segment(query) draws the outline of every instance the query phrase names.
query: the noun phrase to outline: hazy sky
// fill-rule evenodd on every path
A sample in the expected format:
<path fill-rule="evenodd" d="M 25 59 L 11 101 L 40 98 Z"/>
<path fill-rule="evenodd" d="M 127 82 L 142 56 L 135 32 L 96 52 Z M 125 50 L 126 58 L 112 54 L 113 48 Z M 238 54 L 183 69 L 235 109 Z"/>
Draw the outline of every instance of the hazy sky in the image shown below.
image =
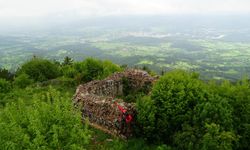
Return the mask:
<path fill-rule="evenodd" d="M 250 13 L 250 0 L 0 0 L 0 17 L 8 18 L 9 17 L 32 17 L 45 16 L 51 14 L 63 14 L 67 13 L 75 15 L 90 16 L 126 15 L 132 15 L 134 14 L 139 15 L 150 14 L 148 15 L 165 14 L 171 14 L 194 13 L 201 13 L 205 14 L 214 13 Z"/>

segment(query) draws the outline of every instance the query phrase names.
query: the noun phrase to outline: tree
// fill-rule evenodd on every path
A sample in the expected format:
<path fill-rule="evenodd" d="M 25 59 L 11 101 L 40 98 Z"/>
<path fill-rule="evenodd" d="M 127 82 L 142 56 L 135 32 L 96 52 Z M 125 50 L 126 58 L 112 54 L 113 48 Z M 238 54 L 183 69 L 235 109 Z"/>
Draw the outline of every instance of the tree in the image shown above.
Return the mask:
<path fill-rule="evenodd" d="M 205 88 L 201 81 L 197 79 L 197 77 L 195 74 L 187 73 L 183 71 L 176 71 L 165 74 L 163 77 L 162 76 L 153 88 L 151 97 L 154 102 L 155 107 L 157 108 L 156 115 L 156 126 L 158 129 L 160 138 L 165 139 L 167 141 L 171 141 L 171 135 L 173 136 L 175 132 L 176 132 L 182 129 L 182 124 L 185 122 L 191 122 L 193 111 L 198 102 L 203 101 L 206 94 Z"/>
<path fill-rule="evenodd" d="M 27 74 L 29 77 L 35 81 L 44 81 L 56 78 L 57 77 L 60 75 L 59 67 L 57 65 L 50 61 L 45 59 L 37 58 L 33 58 L 33 59 L 23 64 L 18 72 L 18 76 L 19 75 L 23 73 Z"/>
<path fill-rule="evenodd" d="M 76 77 L 78 81 L 83 82 L 88 82 L 92 80 L 99 79 L 103 76 L 104 70 L 104 69 L 103 65 L 101 61 L 93 58 L 88 58 L 81 62 L 78 62 L 74 63 L 73 68 L 74 66 L 74 71 L 76 71 L 75 79 Z"/>
<path fill-rule="evenodd" d="M 6 69 L 1 69 L 0 67 L 0 78 L 2 78 L 8 80 L 13 80 L 14 75 Z"/>
<path fill-rule="evenodd" d="M 250 145 L 249 143 L 250 135 L 250 95 L 250 84 L 248 79 L 244 78 L 236 83 L 235 85 L 230 83 L 229 81 L 225 81 L 216 88 L 213 88 L 217 94 L 226 98 L 233 109 L 232 113 L 233 117 L 233 123 L 234 129 L 237 135 L 239 135 L 239 141 L 238 145 L 235 145 L 234 149 L 248 149 Z"/>
<path fill-rule="evenodd" d="M 73 63 L 73 59 L 67 56 L 64 58 L 64 59 L 63 63 L 61 64 L 65 66 L 66 65 L 72 65 Z"/>
<path fill-rule="evenodd" d="M 205 125 L 207 132 L 203 135 L 202 140 L 202 144 L 201 149 L 204 150 L 212 150 L 210 149 L 217 150 L 232 150 L 233 146 L 232 144 L 236 139 L 235 140 L 235 135 L 231 132 L 229 132 L 221 131 L 220 126 L 216 124 L 212 123 L 211 124 L 207 124 Z"/>
<path fill-rule="evenodd" d="M 204 145 L 203 137 L 209 134 L 206 128 L 206 124 L 215 124 L 220 126 L 219 135 L 226 133 L 232 136 L 225 137 L 226 146 L 232 148 L 233 144 L 237 139 L 233 131 L 232 120 L 232 109 L 227 100 L 213 92 L 200 80 L 198 74 L 194 73 L 189 73 L 182 71 L 175 71 L 164 74 L 153 87 L 151 97 L 152 101 L 146 100 L 144 104 L 137 105 L 138 114 L 138 118 L 141 124 L 147 128 L 142 128 L 147 137 L 154 135 L 156 140 L 163 142 L 167 144 L 171 144 L 178 149 L 201 149 Z"/>
<path fill-rule="evenodd" d="M 92 80 L 101 79 L 102 79 L 110 75 L 115 72 L 119 71 L 123 71 L 122 70 L 119 66 L 115 64 L 110 61 L 104 60 L 106 61 L 102 61 L 97 59 L 92 58 L 88 58 L 81 62 L 76 62 L 71 65 L 62 66 L 62 68 L 61 69 L 64 76 L 69 78 L 73 78 L 75 79 L 77 83 L 88 82 Z"/>
<path fill-rule="evenodd" d="M 83 72 L 83 77 L 85 82 L 91 81 L 92 80 L 97 79 L 101 77 L 104 71 L 104 68 L 101 62 L 101 61 L 91 58 L 87 58 L 85 61 L 85 72 Z"/>

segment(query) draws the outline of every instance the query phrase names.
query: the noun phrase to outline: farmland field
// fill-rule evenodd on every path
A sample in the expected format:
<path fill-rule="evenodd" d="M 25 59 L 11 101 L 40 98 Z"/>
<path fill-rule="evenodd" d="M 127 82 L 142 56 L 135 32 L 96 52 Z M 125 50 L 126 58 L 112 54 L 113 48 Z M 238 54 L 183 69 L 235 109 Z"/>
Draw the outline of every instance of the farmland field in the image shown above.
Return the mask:
<path fill-rule="evenodd" d="M 158 73 L 174 69 L 180 69 L 200 72 L 202 79 L 225 79 L 234 80 L 250 74 L 250 45 L 249 28 L 230 29 L 226 28 L 221 29 L 204 27 L 198 26 L 194 31 L 193 27 L 181 27 L 173 28 L 174 24 L 166 27 L 149 25 L 141 27 L 133 27 L 129 26 L 115 27 L 111 26 L 105 27 L 93 27 L 87 26 L 72 28 L 74 27 L 53 31 L 53 33 L 45 31 L 9 34 L 0 33 L 0 67 L 15 70 L 24 62 L 34 56 L 45 57 L 53 60 L 62 61 L 65 56 L 71 57 L 75 60 L 79 61 L 87 57 L 94 57 L 102 59 L 109 59 L 121 65 L 126 64 L 131 67 L 136 66 L 146 66 Z"/>

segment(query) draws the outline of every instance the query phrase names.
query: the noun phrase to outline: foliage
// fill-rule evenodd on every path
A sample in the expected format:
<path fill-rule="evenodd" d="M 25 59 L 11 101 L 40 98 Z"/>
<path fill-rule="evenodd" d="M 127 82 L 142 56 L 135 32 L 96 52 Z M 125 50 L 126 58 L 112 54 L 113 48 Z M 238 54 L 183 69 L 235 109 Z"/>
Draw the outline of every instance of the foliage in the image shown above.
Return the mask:
<path fill-rule="evenodd" d="M 147 66 L 144 65 L 141 69 L 147 72 L 152 76 L 158 75 L 156 73 Z"/>
<path fill-rule="evenodd" d="M 125 102 L 131 102 L 129 103 L 133 102 L 135 103 L 137 99 L 139 99 L 143 96 L 148 94 L 151 91 L 152 87 L 152 83 L 150 82 L 145 82 L 145 83 L 142 87 L 138 88 L 134 88 L 131 79 L 130 79 L 126 77 L 122 77 L 122 81 L 123 89 L 122 87 L 123 93 L 122 98 L 123 98 Z"/>
<path fill-rule="evenodd" d="M 164 144 L 163 145 L 159 145 L 156 150 L 172 150 L 174 148 L 171 148 L 171 147 Z"/>
<path fill-rule="evenodd" d="M 62 95 L 57 91 L 51 88 L 46 94 L 42 95 L 37 95 L 32 99 L 33 103 L 30 105 L 26 105 L 21 99 L 16 103 L 8 104 L 2 111 L 0 117 L 0 149 L 84 149 L 89 142 L 90 136 L 90 131 L 88 130 L 86 124 L 84 127 L 82 124 L 80 113 L 72 108 L 71 102 L 68 96 Z"/>
<path fill-rule="evenodd" d="M 121 67 L 120 66 L 113 63 L 110 61 L 106 60 L 102 62 L 103 68 L 104 68 L 103 73 L 104 74 L 100 77 L 103 78 L 108 77 L 110 75 L 115 72 L 122 71 Z"/>
<path fill-rule="evenodd" d="M 83 80 L 86 82 L 96 79 L 97 79 L 101 77 L 104 71 L 104 68 L 100 61 L 92 58 L 89 58 L 85 60 L 84 65 Z"/>
<path fill-rule="evenodd" d="M 137 121 L 139 124 L 140 133 L 143 138 L 145 138 L 150 141 L 151 140 L 155 138 L 156 134 L 154 134 L 155 126 L 155 117 L 156 109 L 151 98 L 148 95 L 137 100 L 136 104 L 137 112 L 138 112 L 137 117 Z"/>
<path fill-rule="evenodd" d="M 73 63 L 73 59 L 67 56 L 64 58 L 64 59 L 63 63 L 61 64 L 65 66 L 66 65 L 72 65 Z"/>
<path fill-rule="evenodd" d="M 24 73 L 20 75 L 14 79 L 14 85 L 20 88 L 24 88 L 33 83 L 34 81 L 32 79 L 31 80 L 27 74 Z"/>
<path fill-rule="evenodd" d="M 18 72 L 14 81 L 5 78 L 0 80 L 0 149 L 106 149 L 164 149 L 168 150 L 173 149 L 219 149 L 248 149 L 250 136 L 250 84 L 249 79 L 245 78 L 235 83 L 228 81 L 219 82 L 211 81 L 208 84 L 200 80 L 198 73 L 191 73 L 177 70 L 165 73 L 152 88 L 151 86 L 146 86 L 139 89 L 133 89 L 130 81 L 126 78 L 123 79 L 123 98 L 128 102 L 136 102 L 137 115 L 134 118 L 136 122 L 134 129 L 136 132 L 136 139 L 131 139 L 126 142 L 118 139 L 105 141 L 113 137 L 104 135 L 97 131 L 92 141 L 89 141 L 90 131 L 84 127 L 81 126 L 80 113 L 72 109 L 70 103 L 70 99 L 75 91 L 75 86 L 80 83 L 98 79 L 102 79 L 117 71 L 122 71 L 121 67 L 109 61 L 103 61 L 92 58 L 88 58 L 80 62 L 71 62 L 69 57 L 66 64 L 61 65 L 45 59 L 35 57 L 23 65 Z M 156 143 L 152 145 L 148 145 L 147 141 Z M 5 70 L 3 74 L 7 75 L 9 71 Z M 47 87 L 52 86 L 59 91 Z M 150 71 L 146 66 L 143 69 Z M 105 144 L 97 145 L 96 142 Z M 64 94 L 70 91 L 70 95 Z"/>
<path fill-rule="evenodd" d="M 29 61 L 23 64 L 18 72 L 18 76 L 19 75 L 23 73 L 27 74 L 29 77 L 35 81 L 44 81 L 56 78 L 57 77 L 60 75 L 59 67 L 51 61 L 44 59 L 38 58 L 34 58 Z"/>
<path fill-rule="evenodd" d="M 145 104 L 139 101 L 137 106 L 138 112 L 138 119 L 144 128 L 143 129 L 143 133 L 148 137 L 154 137 L 154 139 L 169 144 L 171 144 L 179 149 L 200 149 L 204 145 L 201 140 L 203 136 L 208 134 L 206 128 L 206 124 L 210 124 L 214 123 L 220 126 L 221 131 L 217 134 L 222 134 L 227 133 L 231 135 L 231 137 L 225 138 L 225 144 L 232 149 L 232 142 L 238 140 L 232 130 L 232 110 L 227 100 L 215 94 L 209 90 L 205 84 L 198 79 L 198 75 L 194 73 L 188 73 L 181 71 L 174 71 L 164 75 L 154 86 L 152 91 L 151 100 L 148 98 L 144 98 Z"/>
<path fill-rule="evenodd" d="M 11 89 L 11 83 L 8 81 L 4 79 L 1 79 L 0 77 L 0 93 L 6 93 L 10 91 Z"/>
<path fill-rule="evenodd" d="M 201 149 L 204 150 L 211 150 L 209 149 L 218 150 L 232 150 L 232 144 L 234 140 L 235 142 L 235 135 L 230 132 L 220 131 L 221 130 L 219 125 L 213 123 L 211 124 L 206 124 L 205 126 L 207 131 L 202 138 L 202 145 Z"/>
<path fill-rule="evenodd" d="M 59 85 L 64 86 L 66 88 L 72 87 L 75 88 L 76 84 L 75 80 L 71 78 L 63 77 L 61 77 L 56 80 L 59 80 Z"/>
<path fill-rule="evenodd" d="M 77 73 L 79 73 L 81 75 L 80 80 L 80 82 L 86 82 L 96 79 L 98 79 L 103 73 L 104 68 L 103 67 L 100 61 L 92 58 L 87 58 L 87 59 L 81 62 L 78 62 L 74 64 L 74 67 Z"/>
<path fill-rule="evenodd" d="M 90 80 L 102 79 L 110 75 L 115 72 L 123 70 L 119 67 L 119 66 L 109 61 L 102 61 L 92 58 L 88 58 L 81 62 L 76 62 L 71 66 L 64 66 L 62 67 L 62 71 L 64 76 L 70 78 L 74 78 L 76 81 L 78 83 L 92 81 Z"/>
<path fill-rule="evenodd" d="M 1 69 L 0 67 L 0 78 L 2 78 L 8 80 L 13 80 L 14 75 L 6 69 Z"/>
<path fill-rule="evenodd" d="M 228 99 L 229 103 L 233 108 L 232 116 L 233 114 L 233 124 L 235 132 L 239 135 L 239 141 L 238 145 L 235 145 L 235 148 L 241 149 L 245 149 L 249 148 L 250 130 L 250 85 L 249 80 L 245 78 L 239 81 L 235 84 L 230 83 L 229 81 L 225 81 L 218 86 L 214 86 L 213 84 L 210 84 L 210 86 L 213 86 L 214 91 L 218 94 Z"/>
<path fill-rule="evenodd" d="M 67 65 L 66 66 L 62 66 L 61 71 L 62 69 L 63 76 L 69 78 L 75 78 L 75 77 L 77 74 L 78 73 L 76 69 L 75 68 L 75 67 Z"/>
<path fill-rule="evenodd" d="M 156 114 L 156 125 L 158 133 L 160 138 L 166 139 L 167 141 L 171 140 L 173 134 L 181 129 L 183 123 L 191 121 L 193 113 L 194 108 L 198 102 L 198 101 L 202 101 L 206 93 L 202 84 L 196 77 L 195 75 L 186 73 L 181 71 L 172 72 L 167 74 L 160 79 L 154 87 L 152 91 L 152 97 L 154 104 L 157 109 Z"/>
<path fill-rule="evenodd" d="M 105 137 L 102 139 L 98 138 L 103 136 L 104 133 L 101 133 L 100 131 L 94 135 L 96 135 L 96 138 L 94 142 L 89 145 L 88 149 L 93 150 L 99 149 L 104 150 L 141 150 L 171 150 L 170 147 L 169 147 L 165 145 L 155 145 L 147 143 L 146 141 L 140 138 L 131 138 L 127 140 L 123 140 L 116 138 L 108 136 L 109 137 Z M 94 130 L 95 132 L 95 129 Z"/>

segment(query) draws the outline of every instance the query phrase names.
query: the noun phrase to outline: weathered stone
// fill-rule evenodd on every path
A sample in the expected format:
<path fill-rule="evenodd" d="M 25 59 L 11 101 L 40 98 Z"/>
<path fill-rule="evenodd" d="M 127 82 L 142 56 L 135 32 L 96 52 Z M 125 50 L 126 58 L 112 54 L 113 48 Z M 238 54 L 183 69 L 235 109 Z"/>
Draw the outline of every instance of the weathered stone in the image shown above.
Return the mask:
<path fill-rule="evenodd" d="M 94 123 L 99 125 L 113 133 L 116 134 L 121 132 L 119 127 L 120 123 L 118 120 L 120 119 L 121 113 L 117 106 L 114 102 L 114 98 L 118 104 L 126 109 L 128 113 L 134 116 L 135 114 L 135 105 L 132 103 L 126 103 L 121 99 L 115 99 L 116 95 L 117 96 L 123 95 L 123 88 L 122 81 L 123 77 L 128 78 L 132 89 L 138 89 L 148 84 L 152 84 L 157 79 L 150 76 L 147 72 L 140 70 L 130 69 L 123 72 L 118 72 L 107 78 L 103 80 L 97 80 L 86 83 L 77 87 L 76 92 L 73 98 L 74 104 L 75 104 L 81 107 L 82 113 L 83 118 L 89 118 L 90 123 Z M 127 130 L 128 133 L 122 133 L 126 136 L 131 135 L 132 130 Z"/>

